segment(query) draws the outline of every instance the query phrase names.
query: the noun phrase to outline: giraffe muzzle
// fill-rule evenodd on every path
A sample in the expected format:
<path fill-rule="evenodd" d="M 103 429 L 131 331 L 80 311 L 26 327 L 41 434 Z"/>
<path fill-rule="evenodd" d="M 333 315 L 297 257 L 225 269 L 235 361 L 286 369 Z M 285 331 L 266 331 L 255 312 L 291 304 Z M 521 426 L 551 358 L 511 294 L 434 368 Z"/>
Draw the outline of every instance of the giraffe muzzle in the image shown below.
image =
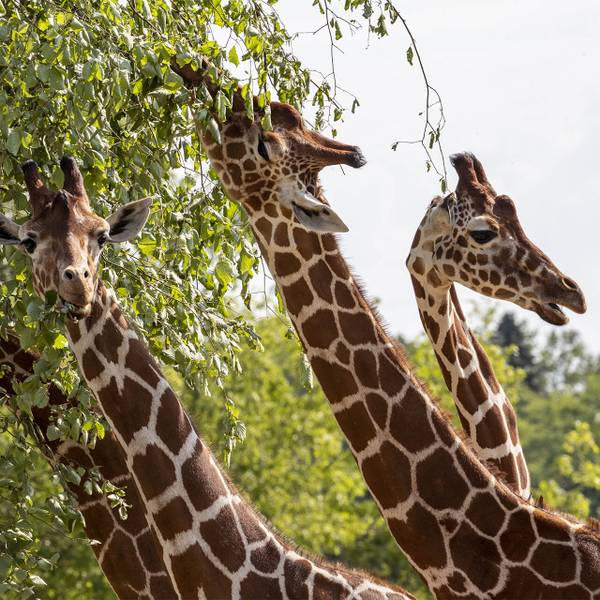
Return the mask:
<path fill-rule="evenodd" d="M 355 151 L 352 155 L 351 159 L 350 166 L 354 168 L 360 168 L 367 164 L 367 160 L 360 148 L 356 147 Z"/>
<path fill-rule="evenodd" d="M 91 313 L 92 302 L 78 304 L 68 300 L 59 294 L 60 308 L 68 317 L 76 321 L 86 317 Z"/>
<path fill-rule="evenodd" d="M 533 310 L 545 321 L 554 325 L 563 325 L 569 322 L 569 318 L 565 313 L 563 308 L 569 309 L 578 314 L 584 314 L 587 309 L 585 297 L 582 290 L 575 281 L 560 274 L 557 274 L 544 284 L 543 291 L 538 296 L 540 300 L 534 302 L 534 306 Z"/>
<path fill-rule="evenodd" d="M 569 318 L 563 310 L 563 306 L 579 314 L 586 313 L 586 306 L 585 299 L 581 293 L 571 301 L 560 300 L 555 302 L 540 303 L 536 302 L 533 309 L 543 320 L 553 325 L 563 326 L 569 322 Z"/>
<path fill-rule="evenodd" d="M 73 318 L 81 318 L 87 316 L 90 312 L 95 292 L 95 281 L 87 268 L 77 269 L 69 267 L 64 270 L 62 276 L 62 280 L 59 285 L 58 293 L 62 304 L 63 311 Z"/>

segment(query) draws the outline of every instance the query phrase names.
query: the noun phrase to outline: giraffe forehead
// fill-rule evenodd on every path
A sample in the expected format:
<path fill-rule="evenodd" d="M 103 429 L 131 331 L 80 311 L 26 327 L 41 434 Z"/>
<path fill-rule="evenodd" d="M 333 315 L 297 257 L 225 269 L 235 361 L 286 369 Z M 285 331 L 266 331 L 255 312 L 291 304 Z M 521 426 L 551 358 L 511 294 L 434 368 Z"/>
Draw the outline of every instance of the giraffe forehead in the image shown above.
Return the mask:
<path fill-rule="evenodd" d="M 81 210 L 77 205 L 66 212 L 52 208 L 46 210 L 39 217 L 24 224 L 22 233 L 37 236 L 41 240 L 46 239 L 69 240 L 86 238 L 91 234 L 100 230 L 108 230 L 109 226 L 106 220 L 90 212 Z"/>

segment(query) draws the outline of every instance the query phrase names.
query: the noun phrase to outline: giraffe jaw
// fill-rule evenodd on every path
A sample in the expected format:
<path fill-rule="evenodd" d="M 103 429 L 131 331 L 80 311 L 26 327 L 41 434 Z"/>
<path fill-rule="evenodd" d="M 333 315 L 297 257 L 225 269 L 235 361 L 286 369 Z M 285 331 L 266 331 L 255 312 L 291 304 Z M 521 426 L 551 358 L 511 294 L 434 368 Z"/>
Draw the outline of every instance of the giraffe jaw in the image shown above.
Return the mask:
<path fill-rule="evenodd" d="M 551 302 L 549 303 L 535 303 L 533 310 L 546 322 L 555 325 L 562 326 L 569 322 L 569 318 L 557 303 Z"/>

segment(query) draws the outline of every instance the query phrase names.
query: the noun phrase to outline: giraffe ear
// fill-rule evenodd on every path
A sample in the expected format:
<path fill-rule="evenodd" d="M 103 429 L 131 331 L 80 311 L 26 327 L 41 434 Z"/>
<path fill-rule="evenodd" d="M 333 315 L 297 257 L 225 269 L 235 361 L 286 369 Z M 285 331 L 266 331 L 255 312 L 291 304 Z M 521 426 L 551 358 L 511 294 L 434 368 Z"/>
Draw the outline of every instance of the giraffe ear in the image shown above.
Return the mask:
<path fill-rule="evenodd" d="M 0 214 L 0 244 L 5 245 L 14 245 L 20 243 L 19 232 L 20 226 L 5 216 Z"/>
<path fill-rule="evenodd" d="M 152 198 L 145 198 L 140 200 L 128 203 L 120 208 L 106 219 L 110 226 L 109 235 L 109 241 L 114 242 L 121 242 L 130 240 L 136 237 L 143 227 L 147 220 L 152 202 Z"/>
<path fill-rule="evenodd" d="M 450 219 L 448 210 L 446 206 L 442 204 L 442 205 L 436 207 L 431 210 L 429 220 L 429 226 L 431 227 L 431 231 L 437 235 L 443 235 L 449 232 L 450 228 Z"/>
<path fill-rule="evenodd" d="M 332 233 L 349 231 L 348 227 L 331 207 L 318 201 L 311 194 L 306 193 L 297 195 L 292 202 L 292 209 L 298 221 L 306 228 L 311 231 Z"/>

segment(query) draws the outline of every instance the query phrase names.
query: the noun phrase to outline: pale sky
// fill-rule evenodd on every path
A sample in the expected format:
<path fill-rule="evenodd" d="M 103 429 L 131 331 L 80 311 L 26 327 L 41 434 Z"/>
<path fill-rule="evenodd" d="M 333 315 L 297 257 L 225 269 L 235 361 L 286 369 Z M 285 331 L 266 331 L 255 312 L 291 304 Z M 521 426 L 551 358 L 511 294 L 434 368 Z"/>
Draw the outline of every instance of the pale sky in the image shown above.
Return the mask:
<path fill-rule="evenodd" d="M 548 254 L 565 274 L 579 282 L 589 302 L 587 315 L 571 314 L 571 326 L 579 330 L 590 348 L 600 352 L 600 198 L 596 184 L 600 119 L 599 42 L 600 4 L 589 0 L 566 2 L 506 0 L 500 4 L 475 0 L 431 0 L 403 4 L 401 9 L 416 38 L 430 81 L 442 96 L 448 123 L 441 139 L 447 154 L 467 149 L 477 154 L 497 192 L 508 194 L 515 201 L 523 227 L 531 239 Z M 389 148 L 395 140 L 419 138 L 422 123 L 418 114 L 423 105 L 423 85 L 416 67 L 408 66 L 405 55 L 409 40 L 397 24 L 387 40 L 372 39 L 368 49 L 364 31 L 340 41 L 345 53 L 336 53 L 337 83 L 359 96 L 361 108 L 338 127 L 340 141 L 360 145 L 369 162 L 360 170 L 330 168 L 321 175 L 329 200 L 351 229 L 342 236 L 343 251 L 370 295 L 381 300 L 380 307 L 391 332 L 414 336 L 422 330 L 404 262 L 415 231 L 430 199 L 439 192 L 436 178 L 425 172 L 425 157 L 420 146 L 400 146 L 395 153 Z M 324 22 L 308 0 L 280 0 L 277 8 L 290 31 L 314 30 Z M 303 36 L 294 42 L 295 53 L 308 65 L 328 73 L 329 47 L 325 31 L 318 35 Z M 531 315 L 529 320 L 539 331 L 548 332 L 552 329 L 535 315 L 514 307 L 520 316 Z M 470 314 L 469 299 L 482 298 L 461 287 L 460 296 Z M 456 177 L 449 166 L 449 188 L 455 187 Z"/>

